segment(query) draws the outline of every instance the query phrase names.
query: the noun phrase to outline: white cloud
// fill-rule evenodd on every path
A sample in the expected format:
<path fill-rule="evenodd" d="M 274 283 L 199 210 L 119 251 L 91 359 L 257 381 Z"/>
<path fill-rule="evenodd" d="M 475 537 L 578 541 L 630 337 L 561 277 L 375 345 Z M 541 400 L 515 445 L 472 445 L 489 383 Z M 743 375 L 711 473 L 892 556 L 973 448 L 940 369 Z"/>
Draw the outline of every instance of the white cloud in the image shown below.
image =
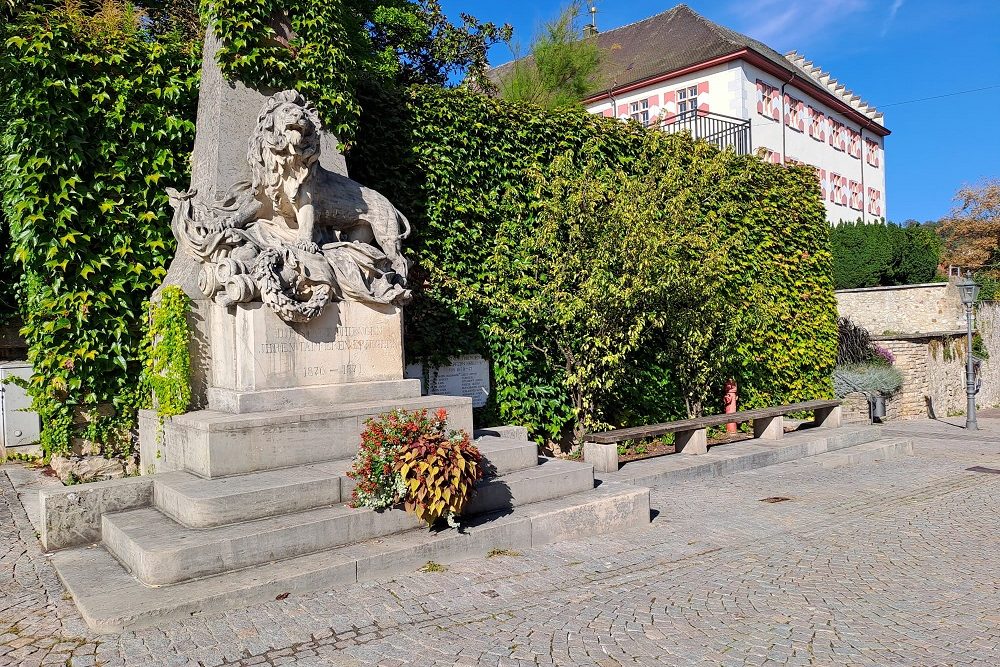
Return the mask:
<path fill-rule="evenodd" d="M 741 31 L 779 50 L 802 49 L 815 37 L 844 22 L 846 18 L 865 9 L 867 0 L 749 0 L 730 5 L 730 11 L 742 19 Z M 893 0 L 901 5 L 904 0 Z"/>
<path fill-rule="evenodd" d="M 904 4 L 905 0 L 893 0 L 888 17 L 880 34 L 884 37 L 887 33 L 893 21 Z"/>

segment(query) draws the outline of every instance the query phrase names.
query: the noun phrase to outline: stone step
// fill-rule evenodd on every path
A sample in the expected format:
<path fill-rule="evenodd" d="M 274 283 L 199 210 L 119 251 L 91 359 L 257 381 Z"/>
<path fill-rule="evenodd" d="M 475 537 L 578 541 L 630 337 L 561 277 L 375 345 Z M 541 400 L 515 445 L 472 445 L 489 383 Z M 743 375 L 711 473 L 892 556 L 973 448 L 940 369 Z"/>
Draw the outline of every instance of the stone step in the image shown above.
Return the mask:
<path fill-rule="evenodd" d="M 820 457 L 823 468 L 837 468 L 852 465 L 859 465 L 894 459 L 913 455 L 913 445 L 911 440 L 882 440 L 855 446 L 843 451 L 824 455 Z"/>
<path fill-rule="evenodd" d="M 164 585 L 297 556 L 393 534 L 418 527 L 419 523 L 413 515 L 401 510 L 376 511 L 337 504 L 331 506 L 205 529 L 187 528 L 152 507 L 105 515 L 102 519 L 102 541 L 139 580 L 149 585 Z M 517 505 L 547 500 L 593 488 L 593 466 L 558 460 L 544 460 L 544 464 L 483 482 L 482 498 L 475 497 L 469 514 L 509 509 Z"/>
<path fill-rule="evenodd" d="M 353 457 L 357 451 L 366 420 L 398 408 L 433 411 L 444 409 L 449 413 L 448 424 L 450 428 L 473 432 L 471 400 L 467 397 L 423 396 L 413 398 L 352 403 L 321 407 L 309 407 L 268 412 L 237 414 L 206 410 L 191 412 L 164 420 L 160 438 L 151 432 L 159 427 L 159 419 L 153 411 L 141 411 L 140 419 L 143 473 L 185 470 L 205 478 L 215 478 Z"/>
<path fill-rule="evenodd" d="M 875 441 L 880 438 L 880 426 L 862 425 L 824 429 L 812 428 L 785 434 L 781 439 L 740 441 L 711 447 L 707 454 L 693 455 L 674 454 L 627 462 L 618 472 L 598 472 L 596 476 L 600 481 L 619 482 L 647 486 L 668 485 L 676 482 L 717 477 L 751 470 Z"/>
<path fill-rule="evenodd" d="M 292 513 L 349 501 L 355 482 L 346 475 L 354 459 L 343 459 L 338 461 L 211 479 L 205 479 L 186 472 L 176 471 L 153 476 L 153 505 L 178 523 L 191 528 L 207 528 Z M 496 476 L 538 466 L 537 446 L 533 442 L 494 438 L 482 438 L 476 442 L 487 464 Z"/>
<path fill-rule="evenodd" d="M 327 589 L 412 572 L 428 561 L 447 563 L 484 556 L 492 549 L 526 549 L 555 541 L 647 526 L 650 520 L 649 489 L 607 483 L 589 491 L 515 508 L 512 512 L 476 517 L 460 532 L 451 529 L 435 533 L 422 528 L 397 535 L 197 580 L 163 587 L 147 587 L 128 574 L 118 561 L 100 545 L 67 549 L 52 554 L 52 563 L 91 629 L 100 633 L 111 633 L 157 626 L 163 622 L 276 599 L 279 595 Z"/>
<path fill-rule="evenodd" d="M 466 511 L 470 516 L 537 502 L 585 491 L 594 488 L 594 470 L 592 465 L 579 462 L 550 459 L 542 459 L 542 464 L 535 467 L 521 470 L 500 477 L 484 480 L 478 484 L 476 493 L 471 500 Z"/>

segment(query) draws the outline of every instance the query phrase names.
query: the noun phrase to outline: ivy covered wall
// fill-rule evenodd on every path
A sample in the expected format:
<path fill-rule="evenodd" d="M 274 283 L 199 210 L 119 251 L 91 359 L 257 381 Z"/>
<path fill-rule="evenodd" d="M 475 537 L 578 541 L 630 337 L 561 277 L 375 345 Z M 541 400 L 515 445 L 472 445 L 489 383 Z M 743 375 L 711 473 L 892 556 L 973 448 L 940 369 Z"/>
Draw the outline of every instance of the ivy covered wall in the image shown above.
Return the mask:
<path fill-rule="evenodd" d="M 130 449 L 130 429 L 139 402 L 140 348 L 146 310 L 144 302 L 161 279 L 173 249 L 165 184 L 186 182 L 194 129 L 200 50 L 197 24 L 192 28 L 182 17 L 160 12 L 142 16 L 131 4 L 107 2 L 95 7 L 84 3 L 38 4 L 16 9 L 3 26 L 0 53 L 0 154 L 0 193 L 11 240 L 7 258 L 20 272 L 20 309 L 34 373 L 28 390 L 43 421 L 42 446 L 48 452 L 65 451 L 75 435 L 103 443 L 107 453 Z"/>
<path fill-rule="evenodd" d="M 836 341 L 836 309 L 832 289 L 829 232 L 815 178 L 807 169 L 767 165 L 755 157 L 721 153 L 704 144 L 572 110 L 551 111 L 499 102 L 468 91 L 413 87 L 400 98 L 362 97 L 362 125 L 348 164 L 352 176 L 386 193 L 415 225 L 410 247 L 419 262 L 412 276 L 420 290 L 415 304 L 406 311 L 408 359 L 440 363 L 447 354 L 479 352 L 491 359 L 496 389 L 482 419 L 530 425 L 536 436 L 558 440 L 579 435 L 581 429 L 657 421 L 720 409 L 725 378 L 735 377 L 745 407 L 830 396 Z M 657 271 L 646 273 L 627 245 L 665 228 L 681 239 L 701 238 L 688 254 L 663 252 Z M 564 244 L 582 224 L 612 236 L 593 221 L 604 218 L 621 225 L 620 243 L 593 243 L 590 236 L 577 238 L 583 280 L 554 268 L 571 256 Z M 587 401 L 577 400 L 576 360 L 582 355 L 593 360 L 598 386 L 586 387 Z M 587 341 L 604 352 L 570 347 L 572 329 L 564 312 L 574 312 L 572 319 L 593 318 Z M 541 308 L 530 302 L 557 277 L 567 281 L 562 292 L 546 295 Z M 606 291 L 635 303 L 607 303 L 591 293 L 598 278 Z M 563 222 L 555 232 L 550 229 L 551 201 L 561 202 Z M 538 276 L 526 286 L 511 278 L 511 265 Z M 521 242 L 544 231 L 553 251 Z M 626 330 L 615 319 L 647 317 L 652 312 L 658 316 Z M 656 281 L 649 292 L 632 289 L 635 276 Z M 663 292 L 689 291 L 682 299 L 658 298 L 657 283 Z"/>

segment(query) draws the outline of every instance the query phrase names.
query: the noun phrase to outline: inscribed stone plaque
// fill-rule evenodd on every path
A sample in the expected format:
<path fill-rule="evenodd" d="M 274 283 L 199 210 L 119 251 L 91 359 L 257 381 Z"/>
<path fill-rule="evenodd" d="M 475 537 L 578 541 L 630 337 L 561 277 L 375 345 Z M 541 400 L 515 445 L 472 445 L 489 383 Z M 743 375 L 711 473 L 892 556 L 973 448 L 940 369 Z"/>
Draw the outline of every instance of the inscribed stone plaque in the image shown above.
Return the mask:
<path fill-rule="evenodd" d="M 465 355 L 450 359 L 451 365 L 428 369 L 428 374 L 425 381 L 422 364 L 411 364 L 406 367 L 406 377 L 420 379 L 422 384 L 422 394 L 463 396 L 472 398 L 473 407 L 482 407 L 486 404 L 490 388 L 489 365 L 480 355 Z"/>
<path fill-rule="evenodd" d="M 397 307 L 345 301 L 327 305 L 321 315 L 307 322 L 288 325 L 263 304 L 239 304 L 233 308 L 215 308 L 212 324 L 213 366 L 213 387 L 243 391 L 403 379 L 402 326 L 401 312 Z"/>

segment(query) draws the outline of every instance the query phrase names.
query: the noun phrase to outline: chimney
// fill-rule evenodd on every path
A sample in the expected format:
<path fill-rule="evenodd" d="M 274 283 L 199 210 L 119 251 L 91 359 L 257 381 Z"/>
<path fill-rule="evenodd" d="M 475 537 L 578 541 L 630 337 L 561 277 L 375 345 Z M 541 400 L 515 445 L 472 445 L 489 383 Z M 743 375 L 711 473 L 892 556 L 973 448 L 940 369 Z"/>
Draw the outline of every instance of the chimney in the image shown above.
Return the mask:
<path fill-rule="evenodd" d="M 591 4 L 589 8 L 590 16 L 591 18 L 590 23 L 585 26 L 583 33 L 584 38 L 596 36 L 599 32 L 596 23 L 596 19 L 597 9 L 595 4 Z"/>

